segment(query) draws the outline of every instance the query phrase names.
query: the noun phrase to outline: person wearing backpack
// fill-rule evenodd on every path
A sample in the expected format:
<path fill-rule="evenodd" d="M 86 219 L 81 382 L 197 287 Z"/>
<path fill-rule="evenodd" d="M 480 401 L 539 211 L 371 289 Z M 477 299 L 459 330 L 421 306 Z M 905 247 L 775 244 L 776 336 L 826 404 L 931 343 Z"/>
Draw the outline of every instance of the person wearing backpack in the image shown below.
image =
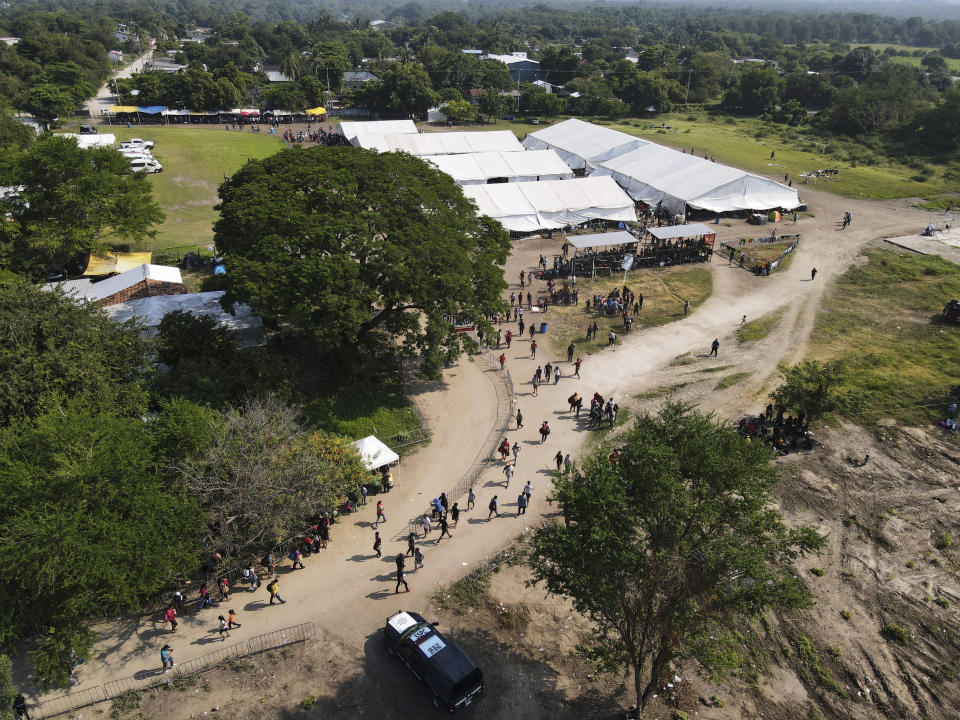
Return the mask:
<path fill-rule="evenodd" d="M 172 605 L 168 607 L 164 615 L 164 622 L 169 622 L 171 626 L 171 632 L 175 634 L 178 624 L 176 618 L 177 614 L 176 610 Z"/>
<path fill-rule="evenodd" d="M 488 506 L 489 511 L 487 520 L 489 521 L 495 513 L 498 518 L 500 517 L 498 509 L 499 507 L 498 496 L 494 495 L 490 502 Z"/>

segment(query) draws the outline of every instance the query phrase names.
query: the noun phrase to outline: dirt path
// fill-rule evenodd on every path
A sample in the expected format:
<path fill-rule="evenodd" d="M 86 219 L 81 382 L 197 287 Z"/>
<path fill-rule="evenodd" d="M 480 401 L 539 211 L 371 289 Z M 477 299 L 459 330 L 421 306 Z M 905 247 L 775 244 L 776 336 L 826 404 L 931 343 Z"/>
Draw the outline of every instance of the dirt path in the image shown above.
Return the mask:
<path fill-rule="evenodd" d="M 141 70 L 145 62 L 153 57 L 153 50 L 149 49 L 132 62 L 126 65 L 113 74 L 110 79 L 99 88 L 95 96 L 88 101 L 85 106 L 89 111 L 91 120 L 98 121 L 105 115 L 111 105 L 116 104 L 116 96 L 110 85 L 115 78 L 121 79 L 128 78 Z"/>
<path fill-rule="evenodd" d="M 580 380 L 572 378 L 572 368 L 562 361 L 564 376 L 558 387 L 543 387 L 535 398 L 528 380 L 538 364 L 560 359 L 545 356 L 547 342 L 535 361 L 529 357 L 529 340 L 516 341 L 506 353 L 526 425 L 508 437 L 523 447 L 511 488 L 504 488 L 501 462 L 495 462 L 477 482 L 477 508 L 463 514 L 453 537 L 438 544 L 436 530 L 422 544 L 427 566 L 409 575 L 410 595 L 394 598 L 393 557 L 405 549 L 406 521 L 425 509 L 430 498 L 453 485 L 470 464 L 494 422 L 497 405 L 490 379 L 476 364 L 465 361 L 446 373 L 446 384 L 420 388 L 415 395 L 435 433 L 430 444 L 401 465 L 398 488 L 383 498 L 388 522 L 380 528 L 384 538 L 383 559 L 376 559 L 372 551 L 374 504 L 336 524 L 330 548 L 306 561 L 307 569 L 291 573 L 288 562 L 280 571 L 280 591 L 288 603 L 269 608 L 266 591 L 238 592 L 227 606 L 236 609 L 243 628 L 223 643 L 215 633 L 217 609 L 185 618 L 177 635 L 170 635 L 157 617 L 134 623 L 112 622 L 96 629 L 103 635 L 92 658 L 79 670 L 80 691 L 119 678 L 158 671 L 160 645 L 171 642 L 180 663 L 237 640 L 306 621 L 314 622 L 360 653 L 371 644 L 365 641 L 382 626 L 384 617 L 404 606 L 429 611 L 429 595 L 438 584 L 451 581 L 524 530 L 536 525 L 551 508 L 543 501 L 549 490 L 552 459 L 559 449 L 575 459 L 599 438 L 574 422 L 566 412 L 566 398 L 573 390 L 589 397 L 595 390 L 625 405 L 636 392 L 677 381 L 705 367 L 732 365 L 728 372 L 750 371 L 750 381 L 721 392 L 708 392 L 701 382 L 684 397 L 709 409 L 722 408 L 725 416 L 756 405 L 758 389 L 782 360 L 791 361 L 801 354 L 823 293 L 833 278 L 851 264 L 865 243 L 917 229 L 927 214 L 908 208 L 904 201 L 856 202 L 813 190 L 804 193 L 817 217 L 802 219 L 795 229 L 804 234 L 799 254 L 787 270 L 763 279 L 715 259 L 711 267 L 715 280 L 713 296 L 683 321 L 629 335 L 621 345 L 586 359 Z M 753 319 L 786 304 L 787 308 L 780 328 L 760 343 L 738 347 L 733 336 L 743 314 Z M 519 241 L 505 273 L 515 289 L 520 269 L 533 267 L 540 252 L 554 252 L 562 240 Z M 668 366 L 680 354 L 705 355 L 714 337 L 721 342 L 719 358 L 697 357 L 696 364 L 679 368 Z M 516 518 L 516 493 L 529 479 L 534 487 L 530 512 Z M 719 229 L 721 239 L 757 234 L 742 222 Z M 487 504 L 494 494 L 499 495 L 502 516 L 487 522 Z M 840 233 L 834 224 L 846 209 L 854 212 L 854 225 Z M 540 444 L 536 428 L 546 418 L 553 430 L 547 444 Z M 816 281 L 809 281 L 812 266 L 818 269 Z M 709 375 L 713 384 L 722 374 Z"/>

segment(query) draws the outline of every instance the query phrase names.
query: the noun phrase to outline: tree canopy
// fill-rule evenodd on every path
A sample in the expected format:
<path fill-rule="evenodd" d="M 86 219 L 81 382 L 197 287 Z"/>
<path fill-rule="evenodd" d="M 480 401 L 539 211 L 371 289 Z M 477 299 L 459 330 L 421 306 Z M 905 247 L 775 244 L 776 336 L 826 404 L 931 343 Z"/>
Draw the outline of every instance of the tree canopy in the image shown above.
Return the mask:
<path fill-rule="evenodd" d="M 602 447 L 579 463 L 570 474 L 557 475 L 551 500 L 560 506 L 564 522 L 551 522 L 535 532 L 532 565 L 535 578 L 552 592 L 572 597 L 576 608 L 597 624 L 595 656 L 610 666 L 632 667 L 638 702 L 641 707 L 663 686 L 669 670 L 686 659 L 695 659 L 708 671 L 719 675 L 737 664 L 750 645 L 744 626 L 767 608 L 805 606 L 812 596 L 790 567 L 799 554 L 820 549 L 824 540 L 811 527 L 788 528 L 773 503 L 777 477 L 768 446 L 744 442 L 732 428 L 679 404 L 669 404 L 656 417 L 644 416 L 612 446 Z"/>
<path fill-rule="evenodd" d="M 164 216 L 152 196 L 151 184 L 143 174 L 132 173 L 128 162 L 112 148 L 80 149 L 73 139 L 46 135 L 10 161 L 6 181 L 19 188 L 0 200 L 0 211 L 8 213 L 7 222 L 0 224 L 0 266 L 36 280 L 53 270 L 58 271 L 76 257 L 102 247 L 107 236 L 131 240 L 143 238 Z"/>
<path fill-rule="evenodd" d="M 313 335 L 330 351 L 355 352 L 358 344 L 373 345 L 377 335 L 389 334 L 407 350 L 424 356 L 423 371 L 435 377 L 444 363 L 458 356 L 464 340 L 451 332 L 450 317 L 460 317 L 479 323 L 502 307 L 501 292 L 505 285 L 501 268 L 510 247 L 507 233 L 493 219 L 477 217 L 475 209 L 452 179 L 418 159 L 402 154 L 380 154 L 355 148 L 288 149 L 264 160 L 250 162 L 220 187 L 221 216 L 216 225 L 216 242 L 230 269 L 225 279 L 226 301 L 238 300 L 252 304 L 268 320 L 290 322 Z"/>

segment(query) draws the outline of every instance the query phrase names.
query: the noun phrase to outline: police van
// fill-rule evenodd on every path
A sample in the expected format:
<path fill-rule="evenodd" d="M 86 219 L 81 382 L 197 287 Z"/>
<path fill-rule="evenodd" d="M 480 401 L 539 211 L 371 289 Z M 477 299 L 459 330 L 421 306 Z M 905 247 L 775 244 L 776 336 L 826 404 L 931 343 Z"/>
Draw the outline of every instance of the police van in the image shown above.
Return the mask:
<path fill-rule="evenodd" d="M 482 673 L 459 646 L 439 633 L 435 628 L 438 623 L 429 623 L 419 614 L 409 611 L 401 611 L 387 619 L 384 631 L 384 639 L 388 653 L 399 658 L 408 668 L 432 693 L 434 705 L 449 712 L 464 709 L 479 697 L 485 685 Z"/>

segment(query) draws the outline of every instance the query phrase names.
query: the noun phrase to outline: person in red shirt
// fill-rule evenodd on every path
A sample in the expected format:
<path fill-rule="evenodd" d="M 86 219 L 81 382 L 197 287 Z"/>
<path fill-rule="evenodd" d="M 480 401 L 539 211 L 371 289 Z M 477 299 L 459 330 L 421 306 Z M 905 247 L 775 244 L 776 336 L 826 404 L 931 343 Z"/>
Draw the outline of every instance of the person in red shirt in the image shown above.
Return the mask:
<path fill-rule="evenodd" d="M 175 634 L 178 624 L 176 617 L 176 609 L 171 605 L 166 611 L 164 617 L 164 621 L 170 623 L 171 627 L 171 632 Z"/>

